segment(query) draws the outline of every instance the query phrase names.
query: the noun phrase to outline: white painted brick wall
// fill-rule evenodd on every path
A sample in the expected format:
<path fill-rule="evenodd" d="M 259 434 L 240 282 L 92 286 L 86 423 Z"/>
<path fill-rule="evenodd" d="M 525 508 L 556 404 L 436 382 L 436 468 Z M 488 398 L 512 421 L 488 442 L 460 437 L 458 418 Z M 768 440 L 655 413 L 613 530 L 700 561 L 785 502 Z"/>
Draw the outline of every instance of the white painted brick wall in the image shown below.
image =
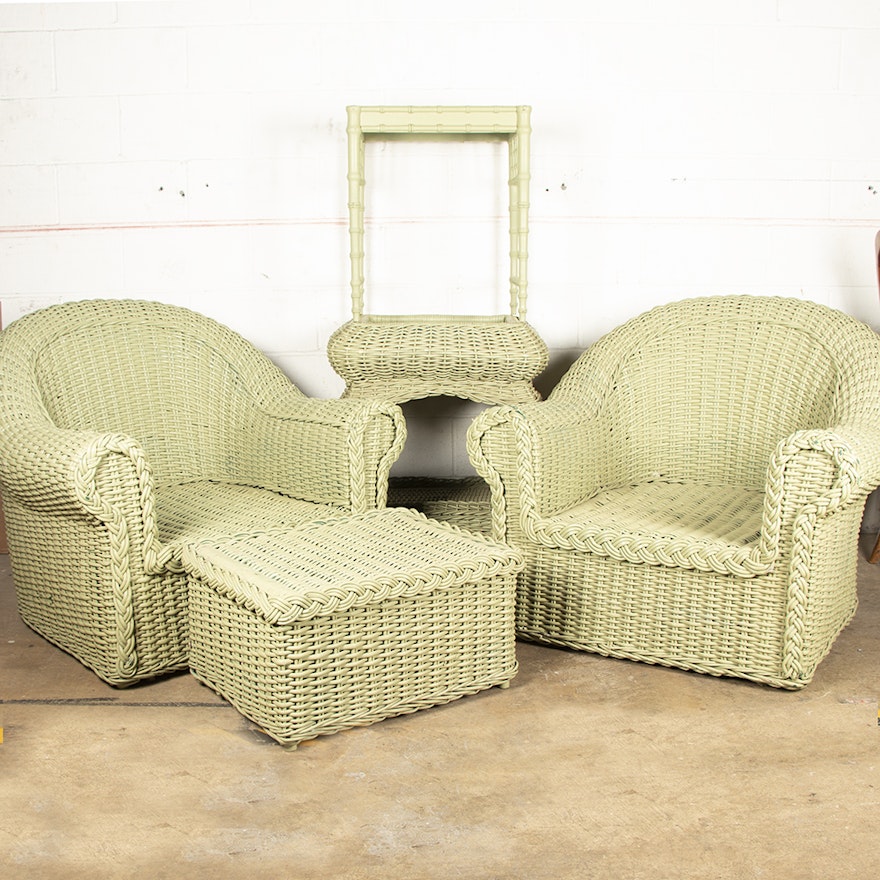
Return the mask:
<path fill-rule="evenodd" d="M 5 321 L 48 303 L 89 296 L 148 297 L 190 306 L 227 322 L 268 353 L 307 393 L 335 397 L 343 388 L 324 355 L 327 337 L 349 314 L 345 106 L 354 103 L 529 103 L 533 108 L 529 318 L 553 350 L 551 367 L 538 383 L 546 392 L 577 353 L 615 325 L 659 302 L 696 294 L 749 293 L 791 294 L 832 304 L 880 328 L 872 239 L 880 225 L 880 115 L 880 5 L 873 0 L 747 0 L 735 3 L 569 0 L 450 0 L 438 5 L 407 0 L 324 0 L 319 4 L 273 0 L 0 4 L 0 296 Z M 505 311 L 505 151 L 443 144 L 408 157 L 405 149 L 379 150 L 369 157 L 368 301 L 388 311 Z M 475 405 L 440 401 L 409 407 L 411 437 L 400 472 L 467 473 L 462 441 Z"/>
<path fill-rule="evenodd" d="M 94 29 L 59 31 L 55 33 L 54 48 L 55 76 L 58 93 L 62 95 L 117 95 L 173 93 L 187 86 L 188 39 L 186 31 L 178 28 L 145 28 L 135 29 L 118 27 L 111 29 Z"/>

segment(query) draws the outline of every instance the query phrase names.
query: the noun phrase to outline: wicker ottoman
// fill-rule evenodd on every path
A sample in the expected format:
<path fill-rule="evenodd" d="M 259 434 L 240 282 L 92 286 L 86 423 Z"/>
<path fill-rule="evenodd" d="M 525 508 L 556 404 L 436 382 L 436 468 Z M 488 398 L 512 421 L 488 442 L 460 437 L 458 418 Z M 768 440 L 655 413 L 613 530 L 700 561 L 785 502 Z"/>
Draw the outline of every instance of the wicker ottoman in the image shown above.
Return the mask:
<path fill-rule="evenodd" d="M 516 672 L 514 621 L 515 580 L 522 563 L 518 551 L 406 509 L 384 509 L 341 519 L 190 546 L 183 562 L 189 572 L 190 666 L 193 673 L 279 742 L 289 745 L 324 734 L 442 703 L 497 685 L 505 687 Z"/>

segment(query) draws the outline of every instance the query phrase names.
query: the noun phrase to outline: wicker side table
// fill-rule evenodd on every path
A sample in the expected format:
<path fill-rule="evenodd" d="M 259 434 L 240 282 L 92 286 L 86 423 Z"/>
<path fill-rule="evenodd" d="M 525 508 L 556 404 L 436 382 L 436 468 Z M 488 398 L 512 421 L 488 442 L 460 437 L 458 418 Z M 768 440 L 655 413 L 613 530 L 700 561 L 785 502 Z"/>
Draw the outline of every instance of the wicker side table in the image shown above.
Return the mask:
<path fill-rule="evenodd" d="M 505 687 L 516 672 L 514 629 L 515 578 L 523 563 L 517 551 L 409 510 L 385 509 L 345 518 L 189 547 L 183 559 L 189 574 L 190 662 L 192 673 L 280 743 L 295 746 L 300 741 L 450 701 L 496 685 Z"/>
<path fill-rule="evenodd" d="M 541 398 L 532 381 L 548 366 L 548 346 L 527 321 L 531 108 L 526 105 L 498 106 L 366 106 L 348 106 L 348 192 L 352 317 L 328 339 L 327 354 L 332 367 L 346 382 L 343 396 L 378 399 L 398 403 L 436 396 L 456 397 L 484 404 L 521 404 Z M 450 315 L 446 314 L 389 315 L 372 313 L 366 304 L 365 244 L 366 216 L 366 143 L 402 137 L 422 141 L 438 138 L 503 140 L 508 146 L 509 284 L 509 309 L 507 314 Z M 419 509 L 429 516 L 488 535 L 491 523 L 488 486 L 480 480 L 390 478 L 388 504 Z"/>
<path fill-rule="evenodd" d="M 338 328 L 328 340 L 327 355 L 334 370 L 347 382 L 343 396 L 374 398 L 397 403 L 432 396 L 453 396 L 485 403 L 520 403 L 540 398 L 531 381 L 548 366 L 548 347 L 526 319 L 530 164 L 530 106 L 348 106 L 348 193 L 351 276 L 352 319 Z M 501 315 L 387 315 L 370 313 L 365 306 L 365 141 L 402 136 L 420 139 L 454 136 L 507 141 L 508 147 L 508 183 L 510 259 L 509 283 L 510 313 Z"/>

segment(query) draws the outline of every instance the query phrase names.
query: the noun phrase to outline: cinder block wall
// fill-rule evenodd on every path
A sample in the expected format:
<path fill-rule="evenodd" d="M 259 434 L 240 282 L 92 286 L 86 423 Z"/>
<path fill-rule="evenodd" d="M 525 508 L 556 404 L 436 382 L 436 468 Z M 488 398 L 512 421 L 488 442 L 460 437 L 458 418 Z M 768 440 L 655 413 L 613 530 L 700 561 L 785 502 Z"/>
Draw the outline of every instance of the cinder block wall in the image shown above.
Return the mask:
<path fill-rule="evenodd" d="M 349 315 L 345 107 L 349 104 L 530 104 L 533 108 L 529 319 L 552 349 L 551 367 L 539 383 L 545 392 L 575 355 L 615 325 L 657 303 L 697 294 L 786 294 L 822 301 L 880 327 L 873 240 L 880 223 L 880 6 L 873 0 L 745 0 L 735 3 L 568 0 L 448 0 L 442 3 L 269 0 L 0 5 L 0 301 L 5 321 L 52 302 L 86 297 L 146 297 L 190 306 L 228 323 L 264 350 L 310 395 L 333 397 L 343 388 L 324 355 L 327 338 Z M 505 152 L 494 147 L 444 144 L 414 155 L 402 145 L 374 149 L 369 163 L 368 303 L 378 311 L 505 310 Z M 467 474 L 462 433 L 477 407 L 463 402 L 430 401 L 407 407 L 411 436 L 399 473 Z"/>

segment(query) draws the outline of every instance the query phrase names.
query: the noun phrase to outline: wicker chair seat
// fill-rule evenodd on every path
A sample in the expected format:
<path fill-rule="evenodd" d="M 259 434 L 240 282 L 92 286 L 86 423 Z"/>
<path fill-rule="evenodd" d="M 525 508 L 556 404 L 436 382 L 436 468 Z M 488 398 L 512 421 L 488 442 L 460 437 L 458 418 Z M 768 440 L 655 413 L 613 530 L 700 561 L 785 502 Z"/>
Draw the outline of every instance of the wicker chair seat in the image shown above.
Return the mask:
<path fill-rule="evenodd" d="M 536 541 L 547 546 L 608 556 L 618 560 L 655 565 L 668 565 L 751 577 L 768 571 L 769 562 L 761 558 L 760 537 L 764 496 L 762 492 L 725 486 L 652 482 L 639 485 L 601 491 L 592 498 L 555 516 L 542 518 L 535 523 Z"/>
<path fill-rule="evenodd" d="M 280 527 L 295 527 L 316 519 L 325 520 L 344 516 L 348 513 L 339 507 L 302 500 L 257 487 L 200 481 L 156 490 L 157 527 L 159 540 L 166 546 L 170 565 L 178 563 L 185 546 L 218 540 L 233 535 Z"/>

